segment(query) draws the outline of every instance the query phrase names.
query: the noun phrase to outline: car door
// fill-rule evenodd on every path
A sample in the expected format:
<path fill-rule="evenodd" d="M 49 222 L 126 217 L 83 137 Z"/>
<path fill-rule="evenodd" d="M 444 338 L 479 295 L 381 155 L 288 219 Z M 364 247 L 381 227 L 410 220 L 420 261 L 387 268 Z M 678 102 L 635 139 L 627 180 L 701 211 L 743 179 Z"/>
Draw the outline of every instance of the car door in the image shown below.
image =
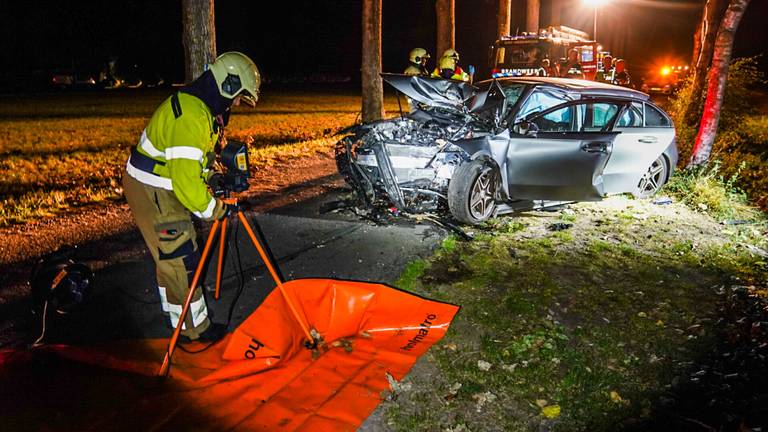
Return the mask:
<path fill-rule="evenodd" d="M 535 133 L 520 129 L 518 124 L 511 138 L 507 158 L 507 178 L 509 194 L 512 199 L 521 199 L 575 201 L 600 200 L 605 194 L 602 173 L 610 155 L 618 132 L 612 131 L 618 117 L 626 102 L 614 100 L 587 99 L 568 102 L 533 115 L 522 124 L 523 128 L 538 129 Z"/>
<path fill-rule="evenodd" d="M 636 101 L 627 106 L 617 122 L 614 130 L 622 133 L 614 141 L 613 151 L 603 173 L 606 193 L 622 193 L 635 191 L 640 180 L 652 164 L 674 140 L 674 129 L 668 118 L 652 105 L 642 102 Z"/>

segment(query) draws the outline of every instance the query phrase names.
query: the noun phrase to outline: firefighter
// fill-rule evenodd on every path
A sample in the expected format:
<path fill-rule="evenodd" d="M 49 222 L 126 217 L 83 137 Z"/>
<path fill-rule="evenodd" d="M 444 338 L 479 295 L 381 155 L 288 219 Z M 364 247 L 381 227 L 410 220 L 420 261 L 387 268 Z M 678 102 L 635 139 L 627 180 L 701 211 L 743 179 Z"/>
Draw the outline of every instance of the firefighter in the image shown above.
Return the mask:
<path fill-rule="evenodd" d="M 440 78 L 471 82 L 472 76 L 474 71 L 472 66 L 469 67 L 469 73 L 465 72 L 459 65 L 459 53 L 453 49 L 447 49 L 441 57 L 438 63 L 438 67 L 436 67 L 431 76 L 436 78 Z"/>
<path fill-rule="evenodd" d="M 615 73 L 613 83 L 617 85 L 627 87 L 632 87 L 631 78 L 626 68 L 626 63 L 624 59 L 616 59 L 614 63 Z"/>
<path fill-rule="evenodd" d="M 171 326 L 177 326 L 188 293 L 191 277 L 199 262 L 200 254 L 191 215 L 209 221 L 223 218 L 228 212 L 227 207 L 220 199 L 212 197 L 206 183 L 210 168 L 214 160 L 214 147 L 221 144 L 231 107 L 243 102 L 254 106 L 257 99 L 261 80 L 257 66 L 245 55 L 238 52 L 227 52 L 218 57 L 202 75 L 164 101 L 155 111 L 141 135 L 139 142 L 132 150 L 122 177 L 125 196 L 135 220 L 155 262 L 157 283 L 163 311 L 168 314 Z M 220 339 L 227 330 L 224 324 L 212 324 L 201 288 L 197 286 L 181 332 L 184 341 Z"/>
<path fill-rule="evenodd" d="M 409 54 L 409 66 L 405 69 L 404 74 L 411 76 L 429 76 L 429 72 L 426 66 L 427 60 L 431 58 L 426 50 L 422 48 L 413 48 Z"/>
<path fill-rule="evenodd" d="M 579 61 L 579 54 L 578 50 L 573 48 L 568 51 L 567 59 L 561 60 L 559 67 L 559 71 L 560 77 L 574 78 L 578 78 L 583 79 L 584 77 L 582 66 Z"/>
<path fill-rule="evenodd" d="M 611 55 L 605 55 L 602 59 L 602 69 L 596 73 L 595 81 L 608 83 L 612 83 L 614 78 L 613 60 Z"/>

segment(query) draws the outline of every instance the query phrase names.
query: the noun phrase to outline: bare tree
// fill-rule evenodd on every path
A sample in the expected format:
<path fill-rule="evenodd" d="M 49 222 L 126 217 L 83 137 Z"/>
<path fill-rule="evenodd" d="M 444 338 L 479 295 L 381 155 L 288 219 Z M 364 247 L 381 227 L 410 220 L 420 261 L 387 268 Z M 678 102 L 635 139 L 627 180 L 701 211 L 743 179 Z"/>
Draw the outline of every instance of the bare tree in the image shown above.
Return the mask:
<path fill-rule="evenodd" d="M 504 36 L 510 35 L 511 17 L 511 0 L 498 0 L 499 7 L 497 19 L 498 27 L 498 39 L 502 38 Z"/>
<path fill-rule="evenodd" d="M 527 0 L 526 15 L 526 31 L 538 33 L 539 27 L 540 4 L 540 0 Z"/>
<path fill-rule="evenodd" d="M 437 36 L 437 50 L 436 52 L 437 56 L 441 56 L 444 51 L 450 48 L 455 48 L 455 5 L 454 0 L 436 0 Z"/>
<path fill-rule="evenodd" d="M 699 129 L 690 160 L 689 166 L 697 166 L 707 162 L 711 153 L 717 130 L 720 116 L 720 111 L 724 96 L 729 64 L 732 57 L 733 43 L 738 26 L 750 0 L 730 0 L 719 27 L 715 41 L 712 62 L 708 75 L 707 95 L 704 106 Z"/>
<path fill-rule="evenodd" d="M 362 91 L 362 122 L 369 122 L 384 118 L 383 93 L 383 84 L 380 74 L 382 69 L 381 64 L 381 36 L 382 0 L 363 0 L 362 21 L 362 62 L 361 69 Z"/>
<path fill-rule="evenodd" d="M 182 0 L 183 42 L 185 57 L 185 81 L 190 82 L 197 78 L 205 69 L 205 65 L 214 61 L 216 57 L 216 44 L 214 10 L 214 0 Z"/>
<path fill-rule="evenodd" d="M 702 10 L 702 16 L 694 36 L 694 49 L 692 59 L 692 77 L 693 81 L 691 94 L 698 100 L 698 96 L 702 92 L 707 71 L 711 65 L 714 48 L 715 40 L 719 26 L 729 0 L 705 0 Z M 685 121 L 692 125 L 698 120 L 700 104 L 696 103 L 690 103 L 687 108 L 684 117 Z"/>

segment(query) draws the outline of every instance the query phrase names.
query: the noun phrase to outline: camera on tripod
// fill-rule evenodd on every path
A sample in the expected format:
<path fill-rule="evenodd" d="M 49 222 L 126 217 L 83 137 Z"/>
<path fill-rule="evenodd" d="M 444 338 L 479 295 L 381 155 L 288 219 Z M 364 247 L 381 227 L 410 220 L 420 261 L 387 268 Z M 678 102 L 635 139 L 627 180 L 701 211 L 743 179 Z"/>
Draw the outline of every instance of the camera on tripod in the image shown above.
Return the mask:
<path fill-rule="evenodd" d="M 249 177 L 249 164 L 247 148 L 247 144 L 239 141 L 228 141 L 222 150 L 220 156 L 220 162 L 224 169 L 222 173 L 216 173 L 211 176 L 208 183 L 214 196 L 218 197 L 227 196 L 233 192 L 241 192 L 246 191 L 249 187 L 248 181 Z"/>

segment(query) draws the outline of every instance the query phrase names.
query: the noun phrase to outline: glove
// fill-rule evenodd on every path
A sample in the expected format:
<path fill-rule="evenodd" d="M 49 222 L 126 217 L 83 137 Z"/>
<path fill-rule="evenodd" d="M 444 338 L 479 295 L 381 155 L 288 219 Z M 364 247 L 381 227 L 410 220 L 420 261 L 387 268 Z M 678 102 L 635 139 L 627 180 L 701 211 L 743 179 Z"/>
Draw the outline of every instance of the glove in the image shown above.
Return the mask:
<path fill-rule="evenodd" d="M 214 197 L 219 197 L 224 196 L 226 190 L 225 187 L 225 179 L 222 173 L 215 172 L 209 176 L 208 180 L 208 184 L 211 190 Z"/>
<path fill-rule="evenodd" d="M 472 65 L 470 65 L 467 67 L 469 75 L 474 75 L 475 73 L 475 67 Z"/>
<path fill-rule="evenodd" d="M 206 219 L 210 221 L 215 220 L 221 220 L 229 214 L 230 207 L 221 200 L 217 198 L 215 206 L 211 217 Z"/>

